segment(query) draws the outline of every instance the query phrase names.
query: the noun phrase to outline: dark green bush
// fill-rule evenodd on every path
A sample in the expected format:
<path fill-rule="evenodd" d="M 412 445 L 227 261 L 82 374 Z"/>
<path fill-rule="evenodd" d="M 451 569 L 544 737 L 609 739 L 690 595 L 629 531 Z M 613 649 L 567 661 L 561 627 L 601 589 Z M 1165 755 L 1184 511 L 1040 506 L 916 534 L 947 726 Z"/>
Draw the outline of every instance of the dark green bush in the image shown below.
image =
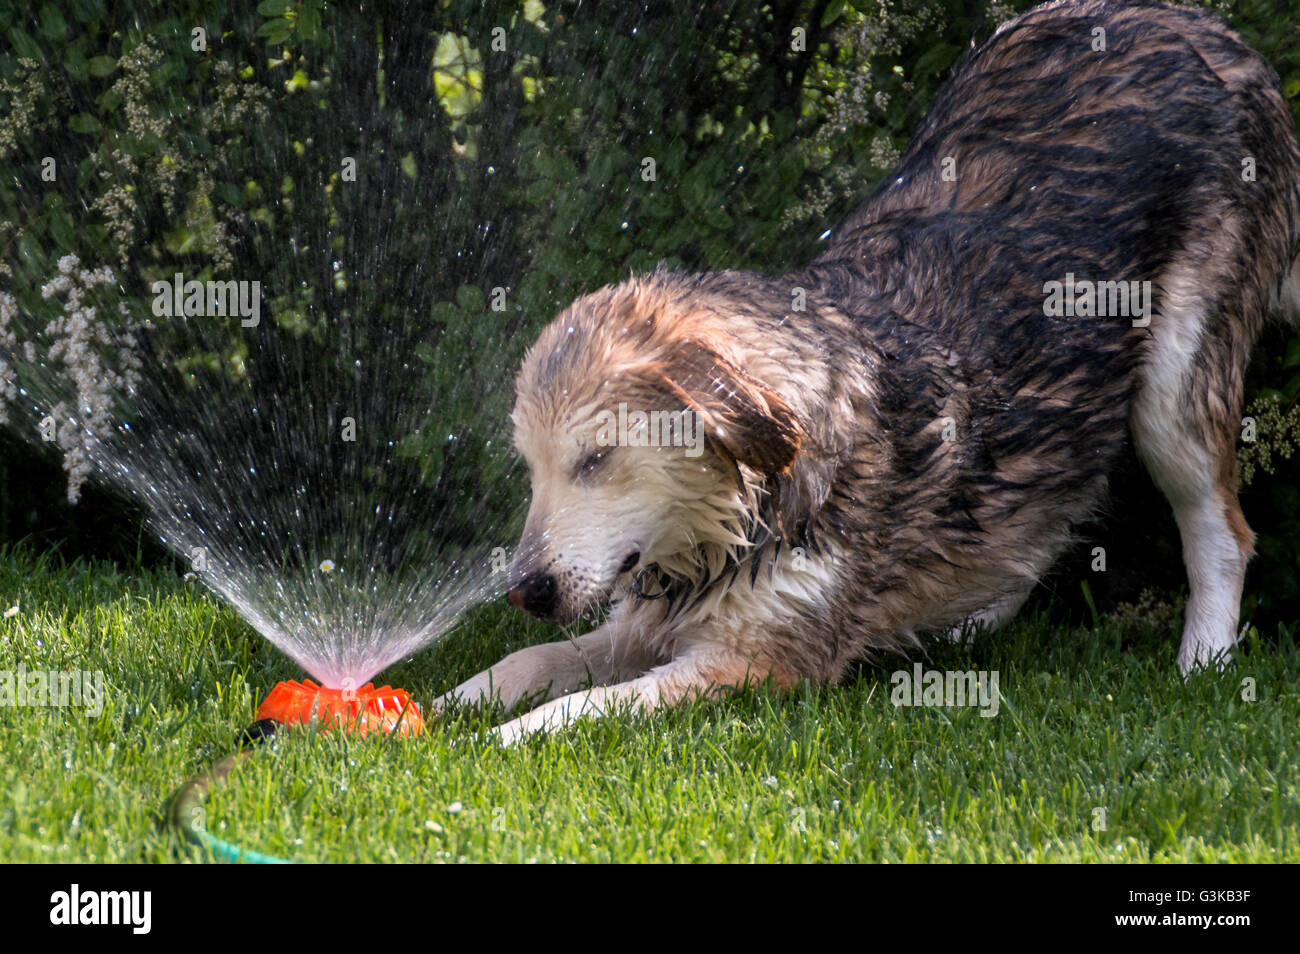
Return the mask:
<path fill-rule="evenodd" d="M 150 282 L 163 276 L 261 278 L 269 290 L 262 329 L 156 327 L 153 338 L 178 386 L 271 390 L 286 386 L 285 366 L 259 356 L 292 340 L 294 365 L 337 375 L 354 353 L 395 355 L 419 398 L 401 423 L 401 456 L 448 495 L 506 480 L 497 430 L 474 422 L 450 440 L 439 421 L 491 422 L 509 412 L 512 368 L 541 325 L 576 295 L 661 262 L 691 268 L 787 269 L 815 254 L 818 237 L 881 179 L 968 43 L 1028 4 L 928 0 L 753 3 L 711 0 L 691 5 L 383 0 L 358 8 L 315 0 L 267 0 L 259 5 L 70 0 L 32 5 L 0 2 L 0 289 L 10 290 L 29 321 L 47 320 L 54 305 L 39 294 L 63 255 L 113 267 L 125 321 L 147 318 Z M 1273 473 L 1256 475 L 1244 496 L 1261 552 L 1251 576 L 1252 607 L 1274 617 L 1300 615 L 1300 473 L 1297 462 L 1272 454 Z M 1300 103 L 1300 3 L 1236 0 L 1223 7 L 1247 39 L 1276 65 L 1292 104 Z M 26 487 L 20 478 L 32 461 L 7 456 L 0 491 L 0 535 L 26 532 L 33 507 L 70 533 L 69 513 L 48 486 Z M 1297 338 L 1275 331 L 1252 371 L 1252 396 L 1276 394 L 1290 413 L 1300 392 Z M 1114 524 L 1099 530 L 1113 550 L 1138 549 L 1143 530 Z M 1134 596 L 1146 576 L 1140 571 L 1114 598 Z M 55 160 L 57 180 L 41 181 L 44 158 Z M 357 184 L 344 175 L 343 157 L 356 159 Z M 206 49 L 195 50 L 194 29 L 206 30 Z M 803 29 L 804 51 L 791 48 L 795 29 Z M 504 289 L 504 308 L 493 309 L 494 289 Z"/>

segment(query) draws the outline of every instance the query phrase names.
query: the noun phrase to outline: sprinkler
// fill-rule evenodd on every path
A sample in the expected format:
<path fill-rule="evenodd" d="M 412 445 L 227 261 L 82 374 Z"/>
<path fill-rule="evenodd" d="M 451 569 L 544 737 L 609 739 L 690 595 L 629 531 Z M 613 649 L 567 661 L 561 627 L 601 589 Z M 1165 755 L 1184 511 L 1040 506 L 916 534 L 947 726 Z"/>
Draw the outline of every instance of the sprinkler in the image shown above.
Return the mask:
<path fill-rule="evenodd" d="M 274 735 L 283 726 L 316 722 L 323 731 L 340 730 L 363 736 L 377 730 L 406 737 L 417 735 L 423 730 L 422 713 L 407 691 L 386 686 L 376 689 L 371 682 L 358 689 L 337 689 L 320 686 L 309 679 L 279 682 L 257 709 L 257 721 L 242 734 L 237 752 L 224 758 L 188 781 L 171 799 L 170 820 L 186 838 L 225 860 L 250 863 L 286 863 L 285 859 L 243 848 L 212 835 L 204 823 L 202 802 L 208 790 L 223 783 L 241 759 Z"/>
<path fill-rule="evenodd" d="M 258 720 L 269 719 L 284 725 L 317 721 L 326 730 L 340 728 L 363 736 L 375 730 L 394 732 L 406 736 L 418 735 L 423 729 L 422 716 L 417 704 L 413 703 L 407 691 L 386 686 L 377 689 L 370 682 L 358 689 L 336 689 L 319 686 L 310 679 L 301 681 L 283 681 L 276 685 L 257 710 Z"/>

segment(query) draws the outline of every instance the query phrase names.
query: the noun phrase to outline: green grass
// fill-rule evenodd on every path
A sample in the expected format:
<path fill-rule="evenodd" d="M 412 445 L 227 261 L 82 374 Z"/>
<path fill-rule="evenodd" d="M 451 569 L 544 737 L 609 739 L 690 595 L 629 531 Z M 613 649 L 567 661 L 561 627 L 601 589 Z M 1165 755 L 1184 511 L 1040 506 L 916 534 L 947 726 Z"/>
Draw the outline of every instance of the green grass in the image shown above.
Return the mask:
<path fill-rule="evenodd" d="M 273 745 L 245 759 L 204 805 L 208 830 L 243 846 L 302 861 L 831 860 L 874 861 L 1300 861 L 1300 810 L 1296 766 L 1300 649 L 1292 635 L 1249 645 L 1232 669 L 1182 682 L 1174 672 L 1175 632 L 1146 633 L 1127 642 L 1109 628 L 1067 632 L 1030 618 L 967 649 L 942 647 L 926 667 L 998 670 L 1004 700 L 996 718 L 981 718 L 976 709 L 893 708 L 888 670 L 863 669 L 843 686 L 779 694 L 759 689 L 642 718 L 631 714 L 582 724 L 570 731 L 503 750 L 483 731 L 503 713 L 457 712 L 414 740 L 354 738 L 305 730 L 281 731 Z M 303 675 L 204 590 L 173 576 L 42 557 L 0 548 L 0 610 L 18 604 L 19 614 L 0 622 L 0 668 L 103 670 L 109 691 L 99 719 L 73 708 L 0 707 L 0 859 L 19 861 L 201 861 L 208 856 L 165 825 L 167 798 L 194 772 L 227 753 L 274 682 Z M 487 606 L 442 644 L 382 675 L 425 701 L 524 643 L 555 636 L 509 611 Z M 1241 698 L 1245 678 L 1254 679 L 1256 702 Z M 1095 830 L 1096 809 L 1105 809 L 1105 830 Z"/>

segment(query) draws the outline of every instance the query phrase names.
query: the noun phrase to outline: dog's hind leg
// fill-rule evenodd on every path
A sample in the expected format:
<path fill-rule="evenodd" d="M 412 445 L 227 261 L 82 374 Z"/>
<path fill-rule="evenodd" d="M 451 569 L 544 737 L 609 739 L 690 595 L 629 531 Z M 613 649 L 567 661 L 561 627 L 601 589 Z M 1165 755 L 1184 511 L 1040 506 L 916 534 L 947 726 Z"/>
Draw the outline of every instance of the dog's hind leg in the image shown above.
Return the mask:
<path fill-rule="evenodd" d="M 1236 439 L 1241 420 L 1244 364 L 1254 337 L 1251 320 L 1229 320 L 1232 308 L 1250 306 L 1209 297 L 1215 285 L 1213 277 L 1191 268 L 1175 271 L 1162 282 L 1165 292 L 1160 313 L 1152 318 L 1151 333 L 1132 414 L 1132 430 L 1139 457 L 1171 504 L 1180 533 L 1190 590 L 1178 663 L 1183 672 L 1213 664 L 1222 666 L 1236 638 L 1245 567 L 1253 551 L 1253 535 L 1238 504 Z"/>

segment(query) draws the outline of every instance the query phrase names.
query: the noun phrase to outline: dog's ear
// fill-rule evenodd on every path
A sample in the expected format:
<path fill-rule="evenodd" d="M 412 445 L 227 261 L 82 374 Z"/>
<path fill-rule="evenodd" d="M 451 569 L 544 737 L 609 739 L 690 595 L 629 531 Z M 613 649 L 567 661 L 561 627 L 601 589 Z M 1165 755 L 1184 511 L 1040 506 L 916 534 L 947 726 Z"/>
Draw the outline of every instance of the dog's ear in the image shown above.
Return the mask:
<path fill-rule="evenodd" d="M 833 459 L 804 451 L 789 472 L 774 475 L 768 486 L 769 494 L 766 513 L 769 524 L 775 526 L 780 536 L 792 546 L 811 546 L 814 542 L 810 535 L 813 518 L 826 502 L 830 492 L 835 472 L 835 463 Z"/>
<path fill-rule="evenodd" d="M 672 343 L 650 370 L 654 383 L 682 401 L 701 418 L 707 438 L 734 460 L 765 474 L 789 473 L 799 453 L 803 434 L 795 414 L 776 392 L 762 384 L 706 346 L 692 339 L 681 339 Z"/>

